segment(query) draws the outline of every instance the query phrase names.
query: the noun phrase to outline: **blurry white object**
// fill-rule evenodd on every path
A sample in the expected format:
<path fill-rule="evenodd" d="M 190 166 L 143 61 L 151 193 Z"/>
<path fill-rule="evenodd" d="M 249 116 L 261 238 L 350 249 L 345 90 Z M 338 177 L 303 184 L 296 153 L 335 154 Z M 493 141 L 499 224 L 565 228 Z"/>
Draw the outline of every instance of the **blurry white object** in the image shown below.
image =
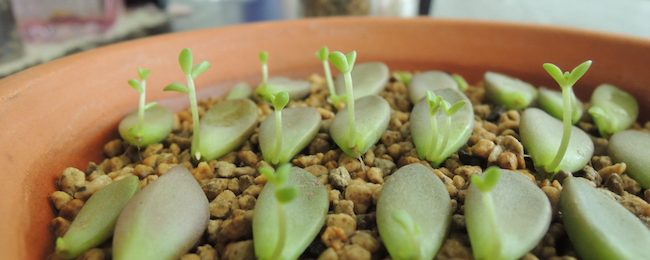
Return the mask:
<path fill-rule="evenodd" d="M 374 16 L 390 16 L 409 17 L 413 17 L 418 15 L 419 0 L 371 0 L 370 9 L 371 7 L 370 13 Z"/>
<path fill-rule="evenodd" d="M 448 0 L 433 0 L 430 15 L 437 17 L 460 18 L 470 19 L 512 21 L 545 24 L 551 24 L 571 26 L 605 31 L 628 34 L 650 38 L 650 0 L 543 0 L 476 0 L 470 1 Z"/>

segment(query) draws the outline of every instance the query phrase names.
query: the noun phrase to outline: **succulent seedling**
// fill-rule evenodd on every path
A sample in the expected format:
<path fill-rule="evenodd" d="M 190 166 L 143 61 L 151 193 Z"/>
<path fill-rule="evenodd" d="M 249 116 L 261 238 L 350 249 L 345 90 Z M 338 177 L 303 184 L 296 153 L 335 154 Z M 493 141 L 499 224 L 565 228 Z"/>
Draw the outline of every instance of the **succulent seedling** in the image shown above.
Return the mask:
<path fill-rule="evenodd" d="M 179 64 L 182 71 L 186 75 L 187 85 L 184 85 L 180 83 L 173 83 L 168 85 L 163 89 L 166 91 L 174 91 L 187 94 L 189 98 L 193 125 L 193 132 L 191 149 L 191 153 L 197 160 L 201 158 L 201 154 L 198 150 L 200 143 L 200 126 L 198 109 L 198 105 L 194 80 L 209 69 L 211 66 L 209 62 L 205 61 L 202 62 L 197 65 L 194 65 L 192 50 L 186 48 L 181 51 L 179 58 Z"/>
<path fill-rule="evenodd" d="M 328 47 L 322 47 L 316 54 L 317 58 L 322 62 L 324 72 L 327 86 L 330 94 L 328 98 L 328 102 L 329 102 L 338 109 L 342 108 L 346 102 L 342 96 L 338 96 L 335 89 L 334 84 L 331 73 L 329 62 L 329 55 L 330 53 Z"/>
<path fill-rule="evenodd" d="M 132 79 L 128 81 L 129 85 L 139 93 L 139 103 L 137 111 L 128 115 L 120 122 L 119 129 L 120 134 L 124 140 L 133 145 L 141 147 L 154 143 L 162 142 L 172 130 L 174 117 L 173 112 L 166 108 L 158 105 L 154 102 L 146 103 L 146 97 L 147 81 L 151 72 L 149 69 L 143 69 L 138 69 L 139 79 Z"/>
<path fill-rule="evenodd" d="M 117 260 L 128 259 L 178 259 L 195 245 L 204 233 L 210 216 L 208 201 L 200 185 L 191 173 L 183 166 L 175 166 L 155 181 L 146 186 L 132 198 L 124 208 L 118 218 L 113 238 L 113 248 L 112 257 Z"/>
<path fill-rule="evenodd" d="M 274 108 L 274 115 L 265 120 L 260 127 L 259 142 L 262 153 L 265 160 L 275 165 L 288 162 L 299 152 L 307 146 L 316 135 L 320 127 L 321 117 L 316 109 L 308 107 L 303 107 L 284 109 L 289 101 L 289 94 L 283 90 L 274 94 L 269 94 L 265 99 L 269 101 Z"/>
<path fill-rule="evenodd" d="M 356 158 L 365 153 L 370 147 L 376 143 L 387 128 L 390 117 L 390 107 L 384 99 L 378 96 L 374 95 L 367 96 L 357 100 L 354 99 L 353 82 L 351 73 L 356 59 L 356 51 L 346 54 L 336 51 L 331 53 L 329 58 L 332 63 L 342 74 L 345 80 L 345 90 L 346 109 L 339 111 L 330 128 L 330 132 L 334 140 L 343 151 L 350 156 Z"/>
<path fill-rule="evenodd" d="M 569 177 L 564 179 L 562 191 L 560 197 L 560 209 L 562 213 L 562 220 L 569 238 L 578 255 L 584 259 L 650 259 L 650 251 L 648 247 L 650 243 L 650 231 L 644 223 L 636 216 L 610 196 L 594 187 L 593 183 L 583 178 Z"/>
<path fill-rule="evenodd" d="M 319 232 L 325 220 L 329 204 L 326 189 L 313 175 L 300 168 L 293 167 L 289 164 L 283 164 L 275 170 L 265 165 L 259 169 L 260 173 L 266 177 L 268 181 L 258 198 L 255 206 L 253 220 L 253 237 L 256 256 L 260 259 L 297 259 Z"/>
<path fill-rule="evenodd" d="M 408 84 L 409 97 L 412 103 L 416 104 L 417 103 L 426 97 L 428 91 L 433 91 L 446 88 L 459 89 L 458 84 L 452 76 L 447 73 L 442 71 L 433 70 L 431 71 L 427 71 L 415 74 L 412 79 L 409 85 Z"/>
<path fill-rule="evenodd" d="M 430 169 L 421 164 L 414 163 L 400 168 L 387 179 L 377 204 L 377 224 L 381 238 L 392 258 L 397 259 L 433 259 L 444 240 L 451 218 L 451 201 L 447 190 L 441 180 L 433 174 Z"/>
<path fill-rule="evenodd" d="M 602 84 L 592 93 L 591 102 L 591 106 L 588 111 L 592 117 L 602 137 L 608 137 L 613 134 L 626 129 L 633 125 L 638 115 L 639 107 L 635 98 L 630 94 L 610 84 Z"/>
<path fill-rule="evenodd" d="M 369 62 L 357 64 L 353 62 L 354 68 L 350 67 L 350 77 L 354 86 L 354 99 L 359 99 L 366 96 L 373 95 L 378 95 L 386 88 L 390 75 L 389 69 L 386 64 L 379 62 Z M 338 94 L 346 93 L 347 96 L 347 84 L 345 74 L 341 73 L 337 77 L 334 83 Z M 330 62 L 335 63 L 332 59 L 332 53 L 330 53 Z"/>
<path fill-rule="evenodd" d="M 414 143 L 419 156 L 431 162 L 433 166 L 437 167 L 452 154 L 465 144 L 470 137 L 473 126 L 473 109 L 470 103 L 464 95 L 456 89 L 446 88 L 437 90 L 438 95 L 431 91 L 427 92 L 426 99 L 418 103 L 414 108 L 410 119 L 411 125 L 411 131 Z M 449 101 L 454 102 L 450 105 Z"/>
<path fill-rule="evenodd" d="M 112 236 L 115 225 L 122 210 L 131 198 L 139 189 L 139 179 L 135 176 L 129 176 L 110 184 L 93 194 L 84 205 L 75 218 L 63 237 L 56 238 L 56 252 L 57 256 L 67 259 L 72 259 L 77 257 L 87 250 L 99 245 Z"/>
<path fill-rule="evenodd" d="M 535 184 L 522 174 L 506 170 L 502 170 L 494 166 L 488 168 L 483 175 L 472 175 L 465 203 L 465 209 L 466 223 L 473 253 L 475 259 L 518 259 L 535 247 L 544 236 L 548 229 L 552 215 L 550 202 L 544 193 Z"/>
<path fill-rule="evenodd" d="M 515 78 L 499 73 L 489 71 L 485 73 L 484 78 L 485 83 L 486 95 L 491 101 L 504 107 L 507 109 L 523 109 L 531 105 L 537 97 L 537 90 L 533 85 Z"/>

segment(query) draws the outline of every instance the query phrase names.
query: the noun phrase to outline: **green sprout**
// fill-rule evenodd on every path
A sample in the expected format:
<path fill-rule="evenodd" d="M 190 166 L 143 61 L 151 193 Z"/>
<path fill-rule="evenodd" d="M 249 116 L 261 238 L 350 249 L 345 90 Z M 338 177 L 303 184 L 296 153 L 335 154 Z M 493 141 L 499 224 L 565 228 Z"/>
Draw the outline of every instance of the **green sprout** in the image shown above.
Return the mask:
<path fill-rule="evenodd" d="M 199 120 L 198 105 L 194 80 L 199 76 L 208 70 L 211 66 L 210 62 L 204 61 L 195 66 L 193 63 L 193 59 L 192 50 L 186 48 L 181 51 L 179 58 L 179 64 L 183 73 L 185 74 L 187 82 L 187 86 L 180 83 L 173 83 L 168 85 L 163 89 L 166 91 L 174 91 L 186 94 L 188 94 L 193 122 L 193 135 L 191 149 L 191 153 L 197 160 L 201 158 L 201 154 L 198 150 L 200 145 L 200 127 Z"/>
<path fill-rule="evenodd" d="M 452 74 L 451 76 L 457 84 L 460 91 L 465 92 L 469 86 L 469 85 L 467 82 L 461 75 L 457 74 Z"/>
<path fill-rule="evenodd" d="M 329 55 L 330 53 L 328 47 L 323 47 L 315 54 L 322 63 L 324 71 L 326 81 L 330 95 L 327 100 L 338 109 L 343 107 L 345 101 L 342 97 L 337 95 L 336 92 L 333 81 L 329 63 Z"/>
<path fill-rule="evenodd" d="M 563 132 L 560 145 L 554 158 L 550 164 L 546 165 L 545 170 L 548 172 L 557 172 L 561 170 L 559 166 L 567 151 L 572 131 L 572 125 L 573 107 L 572 102 L 574 101 L 573 96 L 574 96 L 572 88 L 577 81 L 587 72 L 591 65 L 592 61 L 588 60 L 575 67 L 571 72 L 566 72 L 562 73 L 562 70 L 554 64 L 548 63 L 543 64 L 544 68 L 548 73 L 558 84 L 562 90 L 563 106 Z"/>
<path fill-rule="evenodd" d="M 275 193 L 275 197 L 278 203 L 278 221 L 277 225 L 279 230 L 276 244 L 270 259 L 281 259 L 282 254 L 286 244 L 287 217 L 285 209 L 285 205 L 289 203 L 297 197 L 298 193 L 297 187 L 293 185 L 287 185 L 287 180 L 291 169 L 291 165 L 287 163 L 280 166 L 275 171 L 272 167 L 264 166 L 259 169 L 260 173 L 266 177 L 270 183 L 272 183 L 276 188 Z"/>
<path fill-rule="evenodd" d="M 591 97 L 591 107 L 588 111 L 592 117 L 602 137 L 608 137 L 615 133 L 622 131 L 632 126 L 638 117 L 639 109 L 637 101 L 634 96 L 626 92 L 611 84 L 602 84 L 596 88 Z"/>
<path fill-rule="evenodd" d="M 404 84 L 405 86 L 409 86 L 412 80 L 413 76 L 413 74 L 407 71 L 398 71 L 394 72 L 394 77 Z"/>
<path fill-rule="evenodd" d="M 451 122 L 451 117 L 467 104 L 464 100 L 460 100 L 452 105 L 441 97 L 436 95 L 432 92 L 428 90 L 426 98 L 431 118 L 431 130 L 433 133 L 425 157 L 435 165 L 439 165 L 445 160 L 448 155 L 447 149 L 448 149 L 447 144 L 452 131 Z M 440 127 L 439 128 L 437 119 L 439 112 L 444 112 L 444 126 Z"/>
<path fill-rule="evenodd" d="M 282 126 L 282 110 L 285 108 L 289 101 L 289 94 L 283 91 L 276 94 L 268 96 L 268 99 L 274 108 L 275 142 L 273 152 L 271 156 L 271 163 L 275 164 L 279 163 L 282 150 L 283 139 Z"/>
<path fill-rule="evenodd" d="M 169 110 L 156 104 L 156 102 L 146 103 L 146 97 L 147 81 L 151 72 L 149 69 L 138 68 L 139 79 L 132 79 L 128 81 L 129 85 L 139 93 L 139 103 L 137 112 L 129 115 L 122 120 L 119 127 L 120 135 L 129 143 L 136 146 L 141 147 L 164 140 L 171 131 L 173 126 L 173 113 Z"/>
<path fill-rule="evenodd" d="M 344 54 L 338 51 L 336 51 L 329 54 L 329 58 L 337 69 L 344 75 L 345 86 L 346 94 L 342 97 L 346 102 L 347 111 L 348 119 L 348 130 L 349 138 L 347 144 L 349 146 L 345 148 L 353 148 L 356 144 L 356 137 L 357 135 L 355 121 L 355 103 L 353 91 L 353 86 L 351 74 L 356 60 L 356 51 L 353 51 L 347 54 Z"/>
<path fill-rule="evenodd" d="M 421 229 L 406 210 L 398 210 L 393 213 L 392 217 L 395 222 L 397 222 L 407 236 L 410 240 L 408 244 L 410 248 L 404 248 L 400 251 L 403 255 L 396 256 L 396 258 L 403 259 L 421 259 L 420 239 Z"/>
<path fill-rule="evenodd" d="M 269 97 L 273 94 L 271 88 L 269 84 L 269 80 L 268 63 L 269 55 L 267 51 L 263 51 L 259 53 L 259 58 L 261 65 L 262 77 L 262 81 L 256 90 L 256 93 L 266 99 L 267 102 L 270 102 Z"/>
<path fill-rule="evenodd" d="M 536 246 L 546 233 L 551 222 L 552 212 L 551 205 L 547 197 L 537 185 L 525 176 L 517 172 L 499 169 L 498 167 L 493 166 L 486 169 L 483 175 L 476 174 L 471 176 L 471 183 L 465 201 L 465 208 L 466 224 L 474 259 L 519 259 Z"/>

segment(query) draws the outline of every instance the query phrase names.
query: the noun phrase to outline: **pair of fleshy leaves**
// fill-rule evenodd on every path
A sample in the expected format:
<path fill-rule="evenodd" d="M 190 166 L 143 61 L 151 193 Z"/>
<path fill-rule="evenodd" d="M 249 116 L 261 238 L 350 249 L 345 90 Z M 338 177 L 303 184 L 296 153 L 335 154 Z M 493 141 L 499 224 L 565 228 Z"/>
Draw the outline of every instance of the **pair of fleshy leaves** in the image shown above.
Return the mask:
<path fill-rule="evenodd" d="M 471 181 L 465 201 L 465 211 L 466 223 L 474 257 L 478 259 L 518 259 L 534 248 L 544 236 L 550 224 L 552 215 L 551 206 L 545 194 L 528 178 L 520 173 L 491 167 L 482 175 L 473 175 Z"/>
<path fill-rule="evenodd" d="M 275 253 L 280 234 L 284 234 L 285 240 L 277 259 L 297 259 L 318 234 L 324 223 L 329 206 L 329 202 L 325 186 L 320 183 L 317 178 L 310 173 L 300 168 L 292 167 L 290 172 L 286 178 L 285 186 L 292 186 L 297 188 L 297 195 L 288 202 L 281 204 L 275 183 L 267 183 L 257 199 L 253 215 L 253 237 L 256 256 L 260 259 L 271 259 Z M 286 230 L 279 230 L 279 222 L 282 214 L 286 219 Z"/>
<path fill-rule="evenodd" d="M 289 162 L 292 158 L 306 147 L 314 138 L 320 129 L 321 119 L 320 113 L 314 108 L 308 107 L 296 107 L 296 108 L 281 109 L 281 142 L 277 142 L 275 114 L 271 114 L 261 123 L 259 135 L 259 142 L 261 151 L 265 161 L 275 164 L 279 164 Z M 276 147 L 279 143 L 280 148 Z"/>
<path fill-rule="evenodd" d="M 358 157 L 366 153 L 381 137 L 388 127 L 390 119 L 391 108 L 387 101 L 381 97 L 376 95 L 370 95 L 356 100 L 354 113 L 355 115 L 355 127 L 351 134 L 348 118 L 348 109 L 340 110 L 337 114 L 330 127 L 330 134 L 332 138 L 341 149 L 348 155 L 354 158 Z"/>
<path fill-rule="evenodd" d="M 466 144 L 473 130 L 474 118 L 473 108 L 471 103 L 465 95 L 456 89 L 452 88 L 444 88 L 429 92 L 448 104 L 453 104 L 448 111 L 442 111 L 446 109 L 437 108 L 432 116 L 432 101 L 429 97 L 422 100 L 415 105 L 410 116 L 410 126 L 412 138 L 419 156 L 428 160 L 435 166 L 439 165 L 452 154 Z M 449 123 L 448 127 L 445 123 Z"/>
<path fill-rule="evenodd" d="M 597 189 L 587 180 L 583 178 L 569 177 L 563 181 L 563 187 L 560 199 L 560 208 L 562 212 L 562 219 L 567 233 L 579 256 L 585 259 L 650 259 L 650 251 L 648 247 L 650 243 L 650 230 L 634 215 L 612 198 Z"/>
<path fill-rule="evenodd" d="M 591 106 L 588 111 L 592 117 L 602 137 L 608 137 L 615 133 L 626 129 L 633 125 L 638 116 L 639 108 L 637 101 L 632 95 L 610 84 L 602 84 L 594 90 L 591 99 Z"/>
<path fill-rule="evenodd" d="M 177 166 L 139 192 L 139 181 L 137 177 L 130 176 L 108 185 L 91 196 L 79 213 L 64 236 L 57 239 L 57 255 L 69 259 L 77 257 L 85 251 L 102 243 L 113 235 L 113 259 L 176 259 L 189 250 L 204 232 L 209 217 L 208 202 L 200 186 L 188 170 L 181 166 Z"/>
<path fill-rule="evenodd" d="M 172 130 L 174 119 L 174 113 L 170 110 L 157 104 L 154 102 L 146 103 L 146 84 L 151 72 L 150 70 L 140 68 L 138 71 L 139 79 L 132 79 L 128 81 L 129 85 L 140 94 L 138 110 L 131 113 L 121 120 L 118 129 L 122 138 L 130 144 L 140 147 L 143 147 L 154 143 L 158 143 L 164 140 Z"/>
<path fill-rule="evenodd" d="M 432 170 L 420 164 L 411 164 L 401 168 L 388 177 L 383 187 L 381 195 L 377 203 L 377 225 L 383 242 L 391 256 L 395 259 L 433 259 L 441 245 L 447 232 L 451 218 L 451 201 L 447 190 L 441 180 L 433 174 Z"/>

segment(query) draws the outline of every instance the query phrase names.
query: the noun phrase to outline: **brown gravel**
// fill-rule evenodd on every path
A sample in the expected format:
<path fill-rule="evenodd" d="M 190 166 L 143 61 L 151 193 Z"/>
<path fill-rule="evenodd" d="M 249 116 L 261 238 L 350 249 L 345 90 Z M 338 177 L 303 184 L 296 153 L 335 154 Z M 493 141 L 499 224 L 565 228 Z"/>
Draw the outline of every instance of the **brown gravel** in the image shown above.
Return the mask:
<path fill-rule="evenodd" d="M 255 259 L 252 237 L 252 219 L 255 202 L 267 179 L 256 171 L 265 164 L 257 144 L 257 130 L 240 148 L 218 160 L 198 162 L 192 160 L 188 150 L 191 143 L 191 115 L 187 109 L 178 113 L 173 131 L 165 142 L 140 149 L 130 146 L 118 138 L 110 141 L 104 145 L 105 158 L 100 164 L 90 163 L 86 169 L 66 168 L 57 182 L 58 190 L 49 196 L 57 215 L 49 224 L 54 235 L 63 235 L 89 196 L 111 182 L 132 175 L 139 177 L 141 187 L 145 187 L 176 165 L 185 165 L 199 182 L 210 203 L 210 220 L 204 236 L 182 259 Z M 293 101 L 289 106 L 316 106 L 323 120 L 320 132 L 308 147 L 291 161 L 294 165 L 305 168 L 329 188 L 330 208 L 325 225 L 303 257 L 313 259 L 383 259 L 389 257 L 381 242 L 375 222 L 374 208 L 385 179 L 399 167 L 411 163 L 425 163 L 418 158 L 411 140 L 408 118 L 412 105 L 407 97 L 407 87 L 393 77 L 382 95 L 389 103 L 393 111 L 388 129 L 377 144 L 362 157 L 363 163 L 342 153 L 329 136 L 328 130 L 335 111 L 325 100 L 327 93 L 323 78 L 313 74 L 311 95 L 305 101 Z M 551 226 L 542 241 L 521 259 L 575 259 L 575 253 L 564 230 L 558 211 L 562 173 L 552 181 L 538 176 L 519 139 L 518 133 L 520 113 L 484 103 L 485 90 L 480 84 L 465 91 L 474 106 L 475 126 L 466 147 L 454 154 L 440 168 L 432 170 L 444 183 L 451 197 L 453 212 L 451 230 L 438 254 L 437 259 L 472 259 L 472 253 L 465 225 L 463 204 L 470 177 L 491 165 L 518 171 L 535 181 L 551 202 L 554 214 Z M 636 181 L 627 176 L 625 163 L 614 163 L 606 154 L 607 139 L 593 136 L 596 152 L 589 165 L 574 175 L 587 178 L 637 216 L 650 228 L 650 190 L 643 190 Z M 110 259 L 110 242 L 85 253 L 80 259 Z M 596 132 L 590 118 L 586 115 L 577 126 L 592 134 Z M 260 121 L 273 110 L 268 105 L 256 99 L 261 113 Z M 210 108 L 218 99 L 200 101 L 200 114 Z M 650 121 L 644 127 L 650 129 Z"/>

